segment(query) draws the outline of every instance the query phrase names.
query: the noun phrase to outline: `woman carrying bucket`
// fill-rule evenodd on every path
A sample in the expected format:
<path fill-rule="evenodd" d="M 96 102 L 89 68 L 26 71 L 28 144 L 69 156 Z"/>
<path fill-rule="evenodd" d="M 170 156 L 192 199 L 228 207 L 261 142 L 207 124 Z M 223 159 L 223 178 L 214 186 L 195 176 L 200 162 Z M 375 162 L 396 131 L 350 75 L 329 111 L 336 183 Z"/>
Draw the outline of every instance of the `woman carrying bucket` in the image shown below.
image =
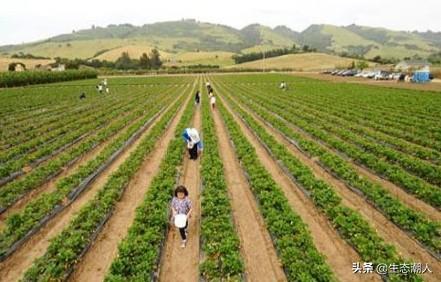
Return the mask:
<path fill-rule="evenodd" d="M 195 160 L 197 159 L 199 154 L 202 152 L 203 148 L 202 140 L 200 138 L 197 129 L 193 128 L 186 128 L 184 131 L 183 135 L 182 135 L 187 145 L 187 148 L 189 152 L 190 158 L 190 159 Z"/>
<path fill-rule="evenodd" d="M 180 235 L 182 240 L 181 244 L 181 248 L 185 248 L 188 236 L 188 219 L 191 218 L 192 208 L 191 201 L 188 196 L 188 191 L 185 186 L 179 185 L 175 190 L 171 205 L 172 213 L 175 226 L 179 229 Z"/>

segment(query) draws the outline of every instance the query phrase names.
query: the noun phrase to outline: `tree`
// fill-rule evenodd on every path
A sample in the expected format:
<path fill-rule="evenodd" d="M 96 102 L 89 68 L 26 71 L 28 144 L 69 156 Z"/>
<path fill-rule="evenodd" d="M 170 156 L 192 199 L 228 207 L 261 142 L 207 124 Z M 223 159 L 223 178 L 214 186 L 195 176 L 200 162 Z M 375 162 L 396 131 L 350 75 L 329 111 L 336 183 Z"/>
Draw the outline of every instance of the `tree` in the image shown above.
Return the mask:
<path fill-rule="evenodd" d="M 352 61 L 349 67 L 349 69 L 354 69 L 355 67 L 355 63 L 356 62 Z"/>
<path fill-rule="evenodd" d="M 367 62 L 365 61 L 358 61 L 357 64 L 357 69 L 363 70 L 364 69 L 368 68 L 369 66 Z"/>
<path fill-rule="evenodd" d="M 381 56 L 378 55 L 376 56 L 371 60 L 374 62 L 381 63 L 382 61 L 382 60 Z"/>
<path fill-rule="evenodd" d="M 308 45 L 304 45 L 303 48 L 303 52 L 308 52 L 309 50 L 309 46 Z"/>
<path fill-rule="evenodd" d="M 151 67 L 151 63 L 150 59 L 146 53 L 143 53 L 141 57 L 139 59 L 139 64 L 140 68 L 145 69 L 150 69 Z"/>
<path fill-rule="evenodd" d="M 150 59 L 151 67 L 155 69 L 159 69 L 162 65 L 162 61 L 160 60 L 160 56 L 159 52 L 155 47 L 151 52 L 149 58 L 150 56 Z"/>
<path fill-rule="evenodd" d="M 133 63 L 128 53 L 129 52 L 123 52 L 120 57 L 116 60 L 115 65 L 116 68 L 119 69 L 127 70 L 133 68 Z"/>
<path fill-rule="evenodd" d="M 16 69 L 17 65 L 21 65 L 22 69 L 25 70 L 26 70 L 26 68 L 25 64 L 24 64 L 20 62 L 16 63 L 18 62 L 13 62 L 9 64 L 8 67 L 8 71 L 16 71 Z"/>

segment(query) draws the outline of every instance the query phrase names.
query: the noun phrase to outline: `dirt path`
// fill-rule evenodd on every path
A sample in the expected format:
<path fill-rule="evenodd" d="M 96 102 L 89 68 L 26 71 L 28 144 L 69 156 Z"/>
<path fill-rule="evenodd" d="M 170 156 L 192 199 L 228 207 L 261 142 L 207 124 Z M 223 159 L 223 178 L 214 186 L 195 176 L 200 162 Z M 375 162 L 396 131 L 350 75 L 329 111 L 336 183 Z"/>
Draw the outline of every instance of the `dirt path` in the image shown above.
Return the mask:
<path fill-rule="evenodd" d="M 376 81 L 372 79 L 361 78 L 355 77 L 344 77 L 322 74 L 314 72 L 293 72 L 288 74 L 299 77 L 305 77 L 327 81 L 337 83 L 347 83 L 369 85 L 381 87 L 403 89 L 408 89 L 424 91 L 441 91 L 441 84 L 439 80 L 435 80 L 431 83 L 426 84 L 408 83 L 398 83 L 395 81 Z"/>
<path fill-rule="evenodd" d="M 277 140 L 285 145 L 293 155 L 312 170 L 316 178 L 320 179 L 331 185 L 339 196 L 342 197 L 342 203 L 350 208 L 359 212 L 372 226 L 385 241 L 394 245 L 403 257 L 410 259 L 414 262 L 419 262 L 428 263 L 434 273 L 433 275 L 425 275 L 424 278 L 428 281 L 441 281 L 441 264 L 412 238 L 391 222 L 382 214 L 365 201 L 362 197 L 347 188 L 345 184 L 334 177 L 317 164 L 315 160 L 309 158 L 301 152 L 294 146 L 287 141 L 279 134 L 273 130 L 269 130 Z M 267 127 L 260 122 L 261 125 Z"/>
<path fill-rule="evenodd" d="M 234 221 L 240 238 L 242 255 L 245 261 L 245 270 L 248 281 L 287 281 L 269 234 L 267 230 L 263 219 L 259 211 L 255 200 L 248 183 L 242 172 L 242 169 L 236 157 L 228 136 L 226 129 L 221 120 L 218 112 L 215 110 L 213 115 L 217 134 L 219 142 L 219 148 L 224 166 L 224 172 L 225 176 L 233 212 Z"/>
<path fill-rule="evenodd" d="M 130 123 L 114 135 L 90 151 L 83 155 L 70 166 L 64 167 L 62 172 L 47 182 L 34 189 L 28 193 L 22 198 L 0 215 L 0 231 L 4 226 L 4 222 L 6 218 L 12 214 L 17 212 L 22 209 L 32 200 L 44 193 L 49 193 L 55 190 L 57 182 L 63 178 L 67 177 L 75 173 L 78 168 L 94 158 L 99 155 L 104 148 L 119 136 L 122 131 L 133 123 Z"/>
<path fill-rule="evenodd" d="M 139 116 L 127 124 L 121 129 L 117 132 L 91 150 L 85 153 L 68 166 L 63 167 L 62 172 L 43 184 L 25 194 L 25 196 L 21 199 L 15 203 L 0 215 L 0 232 L 4 227 L 6 218 L 12 214 L 17 212 L 24 208 L 28 203 L 37 197 L 44 193 L 50 193 L 56 189 L 56 185 L 58 181 L 75 173 L 78 168 L 96 157 L 104 150 L 106 146 L 112 142 L 126 129 L 138 121 L 143 117 Z"/>
<path fill-rule="evenodd" d="M 428 218 L 434 221 L 441 221 L 441 212 L 435 208 L 421 200 L 408 193 L 400 187 L 389 181 L 380 177 L 370 170 L 355 163 L 350 159 L 344 157 L 348 164 L 360 174 L 370 181 L 380 185 L 403 203 L 413 209 L 424 214 Z M 340 155 L 342 154 L 320 141 L 313 138 L 293 124 L 287 123 L 289 127 L 304 138 L 315 143 L 324 149 L 330 151 L 335 154 Z M 279 132 L 267 126 L 259 116 L 242 106 L 240 107 L 245 110 L 261 123 L 261 125 L 265 127 L 274 134 L 278 136 L 280 141 L 293 147 Z"/>
<path fill-rule="evenodd" d="M 2 281 L 17 281 L 22 277 L 24 273 L 32 264 L 35 259 L 43 255 L 50 243 L 50 240 L 60 233 L 69 223 L 74 215 L 90 200 L 91 200 L 107 181 L 111 174 L 116 171 L 121 164 L 126 160 L 139 144 L 142 139 L 147 136 L 153 127 L 164 113 L 164 111 L 143 133 L 134 143 L 130 146 L 106 169 L 89 186 L 73 203 L 56 216 L 43 228 L 38 232 L 7 259 L 0 264 L 0 276 Z"/>
<path fill-rule="evenodd" d="M 180 246 L 181 242 L 180 234 L 176 228 L 171 227 L 169 232 L 168 232 L 161 263 L 159 281 L 171 281 L 180 282 L 199 281 L 199 268 L 200 248 L 199 244 L 200 234 L 200 159 L 194 161 L 189 159 L 187 153 L 184 157 L 183 173 L 179 182 L 187 188 L 189 192 L 189 196 L 192 202 L 193 211 L 191 219 L 189 219 L 188 236 L 186 248 L 182 249 Z M 193 127 L 201 131 L 201 117 L 200 108 L 196 109 L 193 121 Z"/>
<path fill-rule="evenodd" d="M 363 262 L 354 249 L 345 242 L 333 228 L 325 216 L 317 211 L 312 201 L 301 192 L 300 188 L 296 186 L 280 167 L 272 158 L 248 128 L 243 123 L 240 119 L 235 116 L 233 117 L 238 123 L 244 134 L 255 149 L 259 158 L 266 169 L 280 186 L 288 200 L 289 204 L 308 226 L 312 236 L 316 248 L 325 256 L 327 263 L 331 266 L 333 271 L 340 281 L 380 281 L 379 277 L 375 275 L 368 275 L 364 276 L 352 274 L 352 263 L 357 262 Z M 232 110 L 227 107 L 228 111 Z"/>
<path fill-rule="evenodd" d="M 403 203 L 413 209 L 424 214 L 428 219 L 435 221 L 441 221 L 441 212 L 432 206 L 417 198 L 408 193 L 398 186 L 393 183 L 378 176 L 372 172 L 367 169 L 360 166 L 351 161 L 347 162 L 356 170 L 358 174 L 363 176 L 372 182 L 376 183 L 380 185 Z"/>
<path fill-rule="evenodd" d="M 159 171 L 160 164 L 165 155 L 168 145 L 174 136 L 174 132 L 189 99 L 188 98 L 173 120 L 169 127 L 156 145 L 153 151 L 145 160 L 141 167 L 130 182 L 121 199 L 117 204 L 113 213 L 96 240 L 90 249 L 77 266 L 75 271 L 70 278 L 70 281 L 103 281 L 108 270 L 112 262 L 118 253 L 118 245 L 122 239 L 126 236 L 129 228 L 132 224 L 135 217 L 136 208 L 141 204 L 152 180 Z"/>

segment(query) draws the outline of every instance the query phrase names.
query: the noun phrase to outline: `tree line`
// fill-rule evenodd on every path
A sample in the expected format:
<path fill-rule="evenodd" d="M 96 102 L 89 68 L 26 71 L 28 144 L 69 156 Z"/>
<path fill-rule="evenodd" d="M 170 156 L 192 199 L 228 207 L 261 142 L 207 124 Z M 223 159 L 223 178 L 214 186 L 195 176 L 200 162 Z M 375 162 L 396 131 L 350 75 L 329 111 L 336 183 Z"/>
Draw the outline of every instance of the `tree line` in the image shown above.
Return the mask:
<path fill-rule="evenodd" d="M 314 48 L 310 48 L 308 45 L 304 45 L 301 49 L 296 47 L 298 46 L 294 45 L 290 48 L 285 48 L 275 49 L 263 52 L 253 52 L 245 54 L 235 55 L 232 57 L 236 64 L 263 59 L 263 58 L 267 58 L 276 57 L 289 54 L 306 53 L 310 52 L 314 52 L 318 51 Z"/>
<path fill-rule="evenodd" d="M 158 69 L 162 66 L 163 62 L 160 58 L 160 52 L 156 49 L 152 49 L 148 56 L 147 53 L 143 53 L 138 59 L 132 59 L 128 52 L 123 52 L 118 59 L 114 62 L 105 60 L 93 59 L 71 59 L 56 57 L 54 65 L 64 64 L 67 69 L 77 69 L 81 66 L 87 66 L 95 68 L 103 68 L 123 70 L 147 70 Z"/>

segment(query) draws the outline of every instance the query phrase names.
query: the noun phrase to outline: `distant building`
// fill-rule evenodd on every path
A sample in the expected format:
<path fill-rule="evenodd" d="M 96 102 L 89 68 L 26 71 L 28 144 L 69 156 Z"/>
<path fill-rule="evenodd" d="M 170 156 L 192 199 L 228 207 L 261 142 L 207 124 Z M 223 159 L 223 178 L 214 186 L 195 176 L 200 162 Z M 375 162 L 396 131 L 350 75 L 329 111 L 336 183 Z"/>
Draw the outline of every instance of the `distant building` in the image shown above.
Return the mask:
<path fill-rule="evenodd" d="M 65 71 L 65 65 L 63 64 L 59 64 L 58 66 L 54 67 L 52 67 L 51 71 Z"/>
<path fill-rule="evenodd" d="M 424 60 L 405 60 L 403 61 L 402 61 L 395 66 L 395 70 L 400 71 L 408 72 L 420 70 L 429 70 L 431 65 L 428 61 Z"/>
<path fill-rule="evenodd" d="M 15 69 L 16 72 L 22 72 L 26 70 L 24 65 L 19 63 L 20 64 L 16 64 Z"/>

